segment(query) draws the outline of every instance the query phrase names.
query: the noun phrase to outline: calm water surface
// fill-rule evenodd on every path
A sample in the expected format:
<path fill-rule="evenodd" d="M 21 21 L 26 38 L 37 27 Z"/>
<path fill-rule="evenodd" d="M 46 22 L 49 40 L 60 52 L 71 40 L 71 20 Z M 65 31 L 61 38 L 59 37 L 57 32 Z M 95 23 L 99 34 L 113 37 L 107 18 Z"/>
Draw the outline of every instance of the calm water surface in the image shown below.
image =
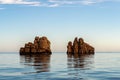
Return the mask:
<path fill-rule="evenodd" d="M 44 55 L 40 55 L 24 56 L 20 56 L 19 53 L 0 53 L 0 80 L 120 80 L 120 53 L 97 53 L 93 56 L 94 55 L 85 56 L 81 56 L 79 59 L 67 58 L 66 53 L 54 53 L 50 56 Z"/>

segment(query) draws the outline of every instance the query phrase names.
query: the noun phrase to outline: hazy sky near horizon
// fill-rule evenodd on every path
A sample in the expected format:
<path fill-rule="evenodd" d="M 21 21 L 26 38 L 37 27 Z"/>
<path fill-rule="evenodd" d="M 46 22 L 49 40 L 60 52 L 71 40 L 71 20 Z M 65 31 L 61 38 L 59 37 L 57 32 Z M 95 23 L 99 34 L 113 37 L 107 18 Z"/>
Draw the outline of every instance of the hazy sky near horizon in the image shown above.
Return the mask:
<path fill-rule="evenodd" d="M 116 52 L 120 51 L 120 1 L 118 0 L 0 0 L 0 51 L 3 52 L 19 51 L 19 48 L 23 46 L 27 42 L 33 42 L 35 36 L 47 36 L 50 41 L 51 41 L 51 45 L 52 51 L 66 51 L 66 47 L 69 40 L 73 41 L 75 37 L 80 37 L 84 38 L 85 41 L 95 47 L 96 51 L 103 51 Z"/>

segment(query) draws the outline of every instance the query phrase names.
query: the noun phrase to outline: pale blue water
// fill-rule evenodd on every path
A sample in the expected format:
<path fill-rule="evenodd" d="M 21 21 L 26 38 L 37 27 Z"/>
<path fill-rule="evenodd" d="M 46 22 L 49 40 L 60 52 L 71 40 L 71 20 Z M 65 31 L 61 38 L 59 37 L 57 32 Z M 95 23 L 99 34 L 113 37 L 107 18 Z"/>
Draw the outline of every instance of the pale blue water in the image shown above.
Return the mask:
<path fill-rule="evenodd" d="M 35 55 L 37 56 L 20 56 L 19 53 L 0 53 L 0 80 L 120 80 L 120 53 L 95 53 L 94 57 L 93 55 L 89 56 L 82 57 L 79 59 L 67 59 L 66 53 L 52 53 L 51 58 L 50 56 L 46 56 L 46 57 Z"/>

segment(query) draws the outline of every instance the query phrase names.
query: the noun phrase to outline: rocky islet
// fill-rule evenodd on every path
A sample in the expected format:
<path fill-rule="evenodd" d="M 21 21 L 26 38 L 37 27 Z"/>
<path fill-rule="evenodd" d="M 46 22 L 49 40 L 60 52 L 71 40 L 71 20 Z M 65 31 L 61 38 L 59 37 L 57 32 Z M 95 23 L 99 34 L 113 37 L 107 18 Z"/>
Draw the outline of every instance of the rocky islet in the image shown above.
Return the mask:
<path fill-rule="evenodd" d="M 70 40 L 68 43 L 67 48 L 67 53 L 68 57 L 73 57 L 71 56 L 76 57 L 78 57 L 82 55 L 88 55 L 86 54 L 90 55 L 88 54 L 94 54 L 95 49 L 93 48 L 95 47 L 93 47 L 87 43 L 85 43 L 83 38 L 79 38 L 79 40 L 77 37 L 75 38 L 73 44 Z"/>
<path fill-rule="evenodd" d="M 34 43 L 30 42 L 26 43 L 25 46 L 20 48 L 20 52 L 21 56 L 23 53 L 23 55 L 28 54 L 32 54 L 45 53 L 50 53 L 51 54 L 52 53 L 50 48 L 50 44 L 51 44 L 49 40 L 48 41 L 47 37 L 43 36 L 44 37 L 40 37 L 36 36 L 34 40 Z"/>

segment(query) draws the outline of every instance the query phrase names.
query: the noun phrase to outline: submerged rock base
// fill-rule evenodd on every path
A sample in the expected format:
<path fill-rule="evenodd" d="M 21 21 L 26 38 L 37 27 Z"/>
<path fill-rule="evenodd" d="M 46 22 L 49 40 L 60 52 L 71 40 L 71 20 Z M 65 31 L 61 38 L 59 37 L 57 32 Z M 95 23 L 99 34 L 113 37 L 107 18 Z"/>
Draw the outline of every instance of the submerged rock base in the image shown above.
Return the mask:
<path fill-rule="evenodd" d="M 48 37 L 37 37 L 39 36 L 35 37 L 34 43 L 30 42 L 26 43 L 25 46 L 20 48 L 20 55 L 26 55 L 29 54 L 27 55 L 32 54 L 43 54 L 41 53 L 47 54 L 51 54 L 52 53 L 50 47 L 50 41 L 46 38 Z"/>
<path fill-rule="evenodd" d="M 71 41 L 68 42 L 67 49 L 67 53 L 68 57 L 77 57 L 75 58 L 82 56 L 80 55 L 85 55 L 94 54 L 94 48 L 87 43 L 86 44 L 82 38 L 79 38 L 78 40 L 77 36 L 74 40 L 73 45 Z"/>

